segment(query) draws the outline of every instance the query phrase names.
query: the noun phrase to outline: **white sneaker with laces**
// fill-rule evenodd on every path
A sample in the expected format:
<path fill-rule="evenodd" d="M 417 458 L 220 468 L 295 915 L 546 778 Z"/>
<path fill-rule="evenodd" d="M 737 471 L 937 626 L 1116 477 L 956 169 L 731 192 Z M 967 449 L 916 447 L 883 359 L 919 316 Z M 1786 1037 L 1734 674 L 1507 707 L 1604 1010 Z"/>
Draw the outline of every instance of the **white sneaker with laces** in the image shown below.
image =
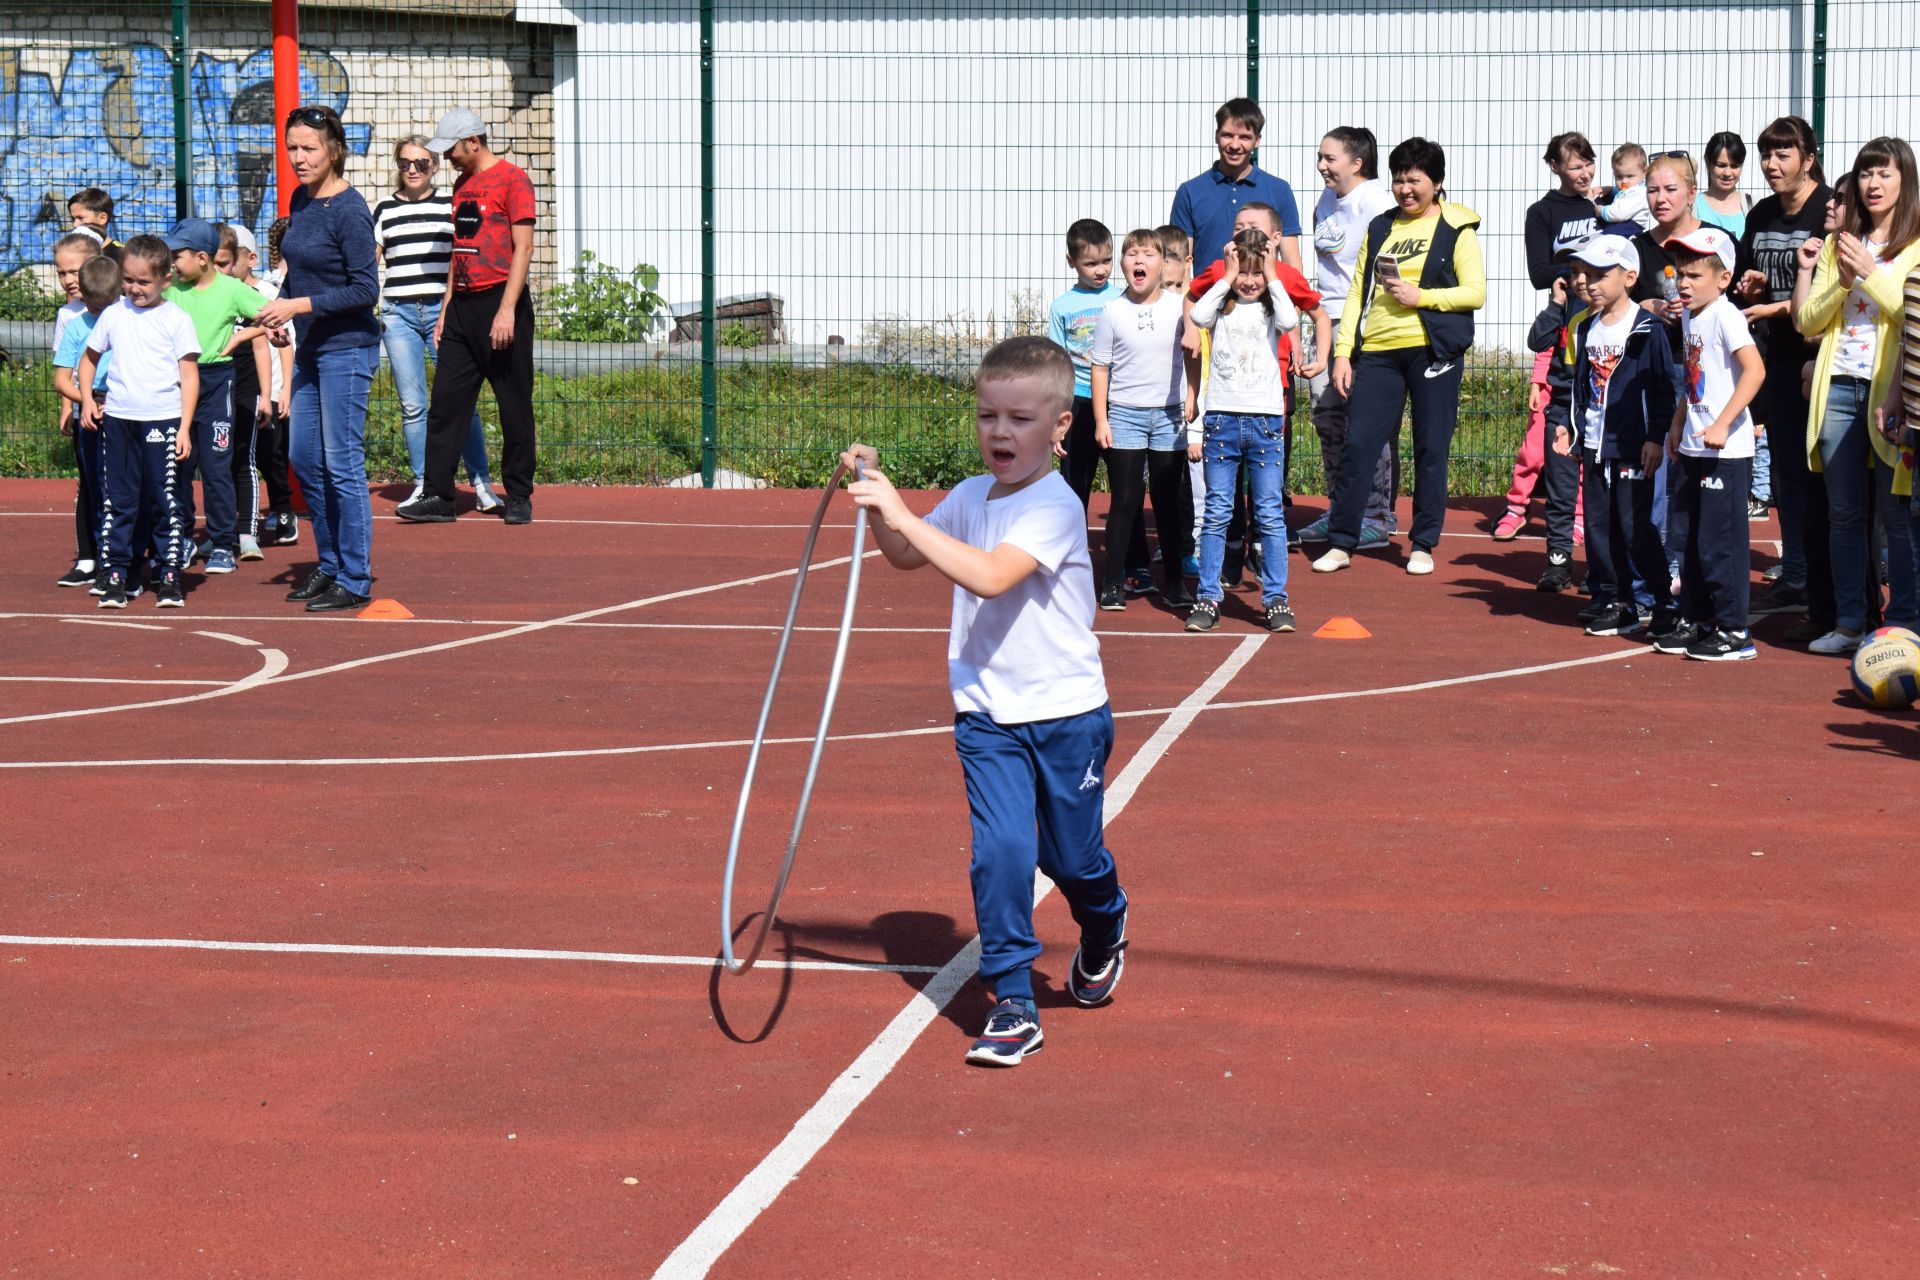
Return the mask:
<path fill-rule="evenodd" d="M 1808 647 L 1811 653 L 1831 656 L 1851 653 L 1858 649 L 1863 639 L 1862 634 L 1850 633 L 1837 628 L 1811 642 Z"/>
<path fill-rule="evenodd" d="M 481 513 L 491 513 L 502 509 L 505 504 L 495 493 L 486 479 L 477 479 L 473 483 L 476 500 L 476 510 Z"/>
<path fill-rule="evenodd" d="M 408 505 L 420 499 L 424 492 L 424 479 L 415 479 L 410 495 L 400 505 Z"/>
<path fill-rule="evenodd" d="M 260 560 L 265 558 L 257 539 L 253 535 L 243 534 L 239 536 L 239 560 Z"/>
<path fill-rule="evenodd" d="M 1430 552 L 1417 549 L 1411 552 L 1406 567 L 1406 572 L 1411 575 L 1421 576 L 1433 574 L 1434 570 L 1434 562 Z"/>
<path fill-rule="evenodd" d="M 1336 547 L 1330 549 L 1312 563 L 1311 568 L 1315 573 L 1331 573 L 1347 568 L 1351 562 L 1350 554 L 1346 551 Z"/>

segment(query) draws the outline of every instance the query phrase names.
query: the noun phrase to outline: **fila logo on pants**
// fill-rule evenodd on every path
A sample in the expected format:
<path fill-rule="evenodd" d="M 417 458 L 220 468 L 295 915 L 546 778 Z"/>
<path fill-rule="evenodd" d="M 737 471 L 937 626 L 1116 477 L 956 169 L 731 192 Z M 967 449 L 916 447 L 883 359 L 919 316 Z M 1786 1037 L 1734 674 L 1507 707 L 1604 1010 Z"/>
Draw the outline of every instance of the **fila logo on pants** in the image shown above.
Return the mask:
<path fill-rule="evenodd" d="M 1719 491 L 1724 490 L 1724 483 L 1719 477 L 1715 476 L 1702 477 L 1699 483 L 1701 488 Z"/>

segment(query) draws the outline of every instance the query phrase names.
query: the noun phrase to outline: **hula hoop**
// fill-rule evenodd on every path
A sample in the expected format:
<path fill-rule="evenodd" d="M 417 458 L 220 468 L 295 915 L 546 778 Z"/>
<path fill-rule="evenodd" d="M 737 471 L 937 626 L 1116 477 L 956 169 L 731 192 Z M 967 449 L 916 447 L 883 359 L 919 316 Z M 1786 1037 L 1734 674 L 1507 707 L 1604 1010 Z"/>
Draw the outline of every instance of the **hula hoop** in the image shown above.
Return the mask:
<path fill-rule="evenodd" d="M 847 468 L 842 463 L 830 479 L 805 540 L 788 612 L 784 623 L 746 767 L 727 851 L 721 906 L 721 950 L 726 972 L 739 976 L 752 968 L 769 934 L 792 869 L 808 811 L 847 652 L 860 577 L 868 517 L 865 508 L 857 509 L 849 574 L 839 633 L 817 728 L 791 832 L 776 881 L 754 937 L 743 959 L 737 959 L 733 949 L 732 905 L 737 860 L 756 770 L 816 543 L 825 516 Z M 864 468 L 856 463 L 855 479 L 864 475 Z"/>

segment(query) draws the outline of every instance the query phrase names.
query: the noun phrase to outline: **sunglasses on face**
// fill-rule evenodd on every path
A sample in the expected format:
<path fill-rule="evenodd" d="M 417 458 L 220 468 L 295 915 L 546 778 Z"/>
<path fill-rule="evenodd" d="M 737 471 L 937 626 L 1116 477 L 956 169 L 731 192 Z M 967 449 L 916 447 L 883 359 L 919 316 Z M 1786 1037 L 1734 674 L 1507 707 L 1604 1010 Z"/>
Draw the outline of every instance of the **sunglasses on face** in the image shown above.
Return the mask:
<path fill-rule="evenodd" d="M 400 171 L 407 172 L 427 173 L 432 171 L 436 162 L 430 158 L 426 159 L 401 158 L 396 162 Z"/>

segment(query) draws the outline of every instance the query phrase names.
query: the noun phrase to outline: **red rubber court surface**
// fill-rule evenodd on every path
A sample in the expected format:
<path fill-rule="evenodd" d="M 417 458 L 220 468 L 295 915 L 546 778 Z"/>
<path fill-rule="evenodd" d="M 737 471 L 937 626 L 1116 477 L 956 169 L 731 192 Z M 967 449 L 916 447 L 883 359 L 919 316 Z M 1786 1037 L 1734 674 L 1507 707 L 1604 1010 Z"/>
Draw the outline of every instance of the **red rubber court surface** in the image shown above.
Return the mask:
<path fill-rule="evenodd" d="M 962 1064 L 987 1002 L 972 982 L 966 817 L 943 674 L 948 588 L 867 561 L 847 674 L 797 871 L 762 967 L 738 980 L 717 973 L 719 875 L 747 748 L 815 494 L 542 489 L 534 525 L 399 526 L 376 498 L 376 587 L 413 621 L 304 616 L 280 597 L 313 564 L 310 537 L 222 580 L 191 575 L 187 609 L 106 611 L 52 584 L 71 554 L 70 484 L 0 484 L 0 778 L 7 818 L 0 887 L 0 1273 L 23 1276 L 986 1276 L 1903 1277 L 1920 1253 L 1920 965 L 1919 716 L 1867 712 L 1845 692 L 1846 666 L 1774 644 L 1790 617 L 1762 622 L 1757 663 L 1697 664 L 1578 632 L 1579 596 L 1536 593 L 1543 544 L 1489 542 L 1483 513 L 1456 508 L 1429 580 L 1403 574 L 1404 543 L 1326 578 L 1291 560 L 1300 634 L 1270 637 L 1252 624 L 1257 590 L 1235 594 L 1216 633 L 1192 637 L 1150 600 L 1098 618 L 1120 740 L 1108 774 L 1109 837 L 1133 901 L 1128 975 L 1110 1008 L 1074 1009 L 1060 987 L 1076 936 L 1057 896 L 1038 906 L 1046 1050 L 1011 1072 Z M 852 508 L 841 501 L 823 535 L 757 790 L 739 912 L 764 901 L 803 770 L 846 580 Z M 1357 617 L 1371 639 L 1313 638 L 1331 616 Z M 1756 570 L 1778 534 L 1755 525 Z"/>

